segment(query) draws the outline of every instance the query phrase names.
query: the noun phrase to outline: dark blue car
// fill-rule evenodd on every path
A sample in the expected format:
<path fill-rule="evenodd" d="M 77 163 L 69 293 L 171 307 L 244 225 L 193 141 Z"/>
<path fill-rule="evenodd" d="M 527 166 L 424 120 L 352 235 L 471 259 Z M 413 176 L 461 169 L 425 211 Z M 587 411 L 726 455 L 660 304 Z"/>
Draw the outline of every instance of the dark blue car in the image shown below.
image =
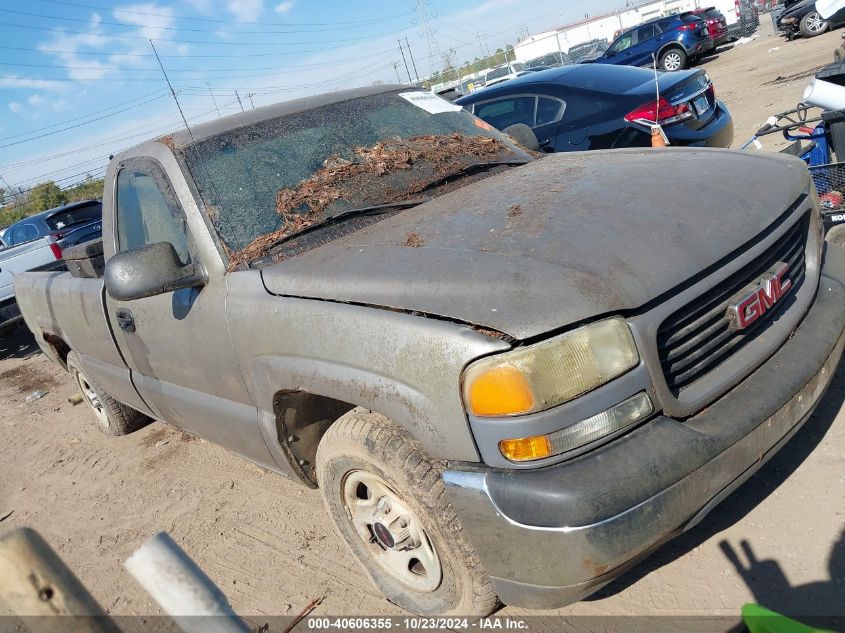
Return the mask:
<path fill-rule="evenodd" d="M 534 131 L 542 151 L 555 152 L 649 146 L 651 142 L 651 127 L 655 121 L 659 122 L 672 145 L 729 147 L 733 140 L 733 121 L 725 105 L 715 97 L 715 90 L 707 74 L 701 69 L 659 74 L 660 97 L 658 101 L 654 73 L 645 69 L 591 64 L 567 66 L 533 73 L 472 93 L 455 102 L 503 132 L 514 124 L 525 124 Z"/>
<path fill-rule="evenodd" d="M 4 234 L 4 241 L 10 247 L 51 235 L 62 249 L 101 237 L 102 211 L 102 204 L 100 200 L 88 200 L 71 203 L 30 216 L 9 226 Z"/>
<path fill-rule="evenodd" d="M 653 19 L 620 34 L 603 55 L 593 60 L 593 63 L 633 66 L 644 66 L 653 67 L 656 59 L 659 68 L 665 71 L 676 71 L 686 69 L 688 65 L 715 48 L 715 43 L 710 36 L 705 22 L 694 14 L 688 12 L 672 16 Z"/>

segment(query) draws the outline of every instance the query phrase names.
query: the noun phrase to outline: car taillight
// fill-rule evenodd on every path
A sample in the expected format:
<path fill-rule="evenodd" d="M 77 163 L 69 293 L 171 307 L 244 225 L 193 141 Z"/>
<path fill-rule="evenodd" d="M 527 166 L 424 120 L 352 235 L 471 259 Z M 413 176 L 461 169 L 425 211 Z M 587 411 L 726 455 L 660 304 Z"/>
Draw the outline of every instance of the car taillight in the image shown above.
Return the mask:
<path fill-rule="evenodd" d="M 735 11 L 737 16 L 740 16 L 741 12 L 741 7 L 740 0 L 735 0 Z"/>
<path fill-rule="evenodd" d="M 51 243 L 49 246 L 56 260 L 62 259 L 62 250 L 59 245 L 55 243 Z"/>
<path fill-rule="evenodd" d="M 661 97 L 659 102 L 654 101 L 644 105 L 634 110 L 623 118 L 630 123 L 637 123 L 645 125 L 652 125 L 657 122 L 662 125 L 669 124 L 684 120 L 692 117 L 689 105 L 685 103 L 674 105 L 670 104 L 665 98 Z"/>
<path fill-rule="evenodd" d="M 677 29 L 676 30 L 684 31 L 693 30 L 696 28 L 696 24 L 692 23 L 685 23 L 675 28 Z"/>

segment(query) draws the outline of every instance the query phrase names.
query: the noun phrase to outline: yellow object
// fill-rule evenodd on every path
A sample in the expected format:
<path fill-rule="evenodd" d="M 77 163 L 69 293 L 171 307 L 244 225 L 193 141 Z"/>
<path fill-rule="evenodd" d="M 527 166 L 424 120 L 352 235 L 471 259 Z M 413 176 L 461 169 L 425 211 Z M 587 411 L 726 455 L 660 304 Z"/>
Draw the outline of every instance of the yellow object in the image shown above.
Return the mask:
<path fill-rule="evenodd" d="M 499 444 L 500 450 L 503 456 L 508 459 L 516 462 L 540 459 L 552 455 L 552 446 L 547 435 L 516 439 L 502 440 Z"/>
<path fill-rule="evenodd" d="M 508 366 L 499 366 L 491 368 L 475 377 L 469 388 L 469 404 L 472 412 L 477 415 L 488 416 L 498 416 L 526 412 L 531 410 L 534 405 L 534 399 L 527 381 L 525 377 L 517 368 Z"/>

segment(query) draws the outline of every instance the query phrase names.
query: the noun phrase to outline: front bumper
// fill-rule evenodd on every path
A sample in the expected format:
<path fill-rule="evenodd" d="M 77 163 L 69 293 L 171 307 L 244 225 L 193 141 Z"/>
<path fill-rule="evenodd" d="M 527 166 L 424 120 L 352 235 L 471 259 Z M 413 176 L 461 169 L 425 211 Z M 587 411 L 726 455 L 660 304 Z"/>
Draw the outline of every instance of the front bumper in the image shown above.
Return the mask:
<path fill-rule="evenodd" d="M 704 411 L 684 422 L 660 415 L 621 438 L 583 456 L 554 466 L 528 471 L 449 469 L 442 476 L 464 527 L 504 603 L 529 608 L 555 608 L 577 601 L 602 587 L 665 541 L 693 527 L 718 503 L 758 470 L 809 418 L 837 368 L 845 342 L 845 250 L 828 245 L 825 253 L 818 293 L 804 319 L 791 338 L 761 367 Z"/>

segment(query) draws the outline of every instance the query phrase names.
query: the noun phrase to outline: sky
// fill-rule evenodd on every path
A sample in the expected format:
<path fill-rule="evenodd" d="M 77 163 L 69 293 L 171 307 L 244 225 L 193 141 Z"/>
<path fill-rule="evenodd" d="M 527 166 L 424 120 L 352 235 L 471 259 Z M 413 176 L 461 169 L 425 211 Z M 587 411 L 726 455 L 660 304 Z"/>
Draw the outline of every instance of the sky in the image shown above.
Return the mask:
<path fill-rule="evenodd" d="M 190 125 L 251 108 L 311 94 L 409 78 L 396 40 L 407 38 L 406 61 L 412 75 L 414 62 L 420 78 L 435 70 L 424 28 L 425 12 L 438 50 L 454 49 L 456 65 L 483 55 L 478 33 L 483 33 L 490 52 L 516 42 L 520 33 L 538 33 L 570 21 L 622 7 L 624 0 L 365 0 L 167 0 L 116 2 L 105 0 L 0 0 L 0 183 L 25 190 L 47 179 L 67 187 L 89 175 L 102 176 L 111 154 L 184 125 L 154 54 L 151 39 Z"/>

